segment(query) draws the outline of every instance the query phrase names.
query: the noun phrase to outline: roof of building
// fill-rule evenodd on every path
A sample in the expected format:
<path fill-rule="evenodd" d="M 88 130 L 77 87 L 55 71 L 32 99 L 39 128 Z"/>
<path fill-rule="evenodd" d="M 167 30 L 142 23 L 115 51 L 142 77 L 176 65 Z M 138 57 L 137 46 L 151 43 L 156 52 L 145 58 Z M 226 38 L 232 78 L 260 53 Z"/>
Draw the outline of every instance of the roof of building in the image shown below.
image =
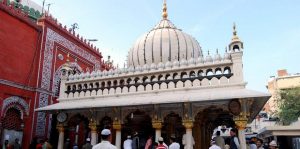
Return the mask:
<path fill-rule="evenodd" d="M 36 111 L 47 111 L 60 110 L 81 109 L 85 109 L 106 107 L 127 106 L 141 105 L 158 104 L 178 103 L 189 102 L 203 102 L 210 101 L 208 102 L 216 101 L 232 99 L 243 98 L 254 98 L 254 100 L 259 100 L 265 102 L 269 98 L 269 94 L 251 90 L 242 88 L 234 88 L 231 87 L 227 88 L 204 88 L 199 90 L 199 88 L 187 89 L 177 90 L 179 89 L 167 90 L 160 92 L 154 91 L 150 92 L 134 93 L 122 95 L 95 96 L 93 97 L 68 100 L 67 99 L 63 100 L 63 99 L 58 103 L 44 107 L 36 109 Z"/>

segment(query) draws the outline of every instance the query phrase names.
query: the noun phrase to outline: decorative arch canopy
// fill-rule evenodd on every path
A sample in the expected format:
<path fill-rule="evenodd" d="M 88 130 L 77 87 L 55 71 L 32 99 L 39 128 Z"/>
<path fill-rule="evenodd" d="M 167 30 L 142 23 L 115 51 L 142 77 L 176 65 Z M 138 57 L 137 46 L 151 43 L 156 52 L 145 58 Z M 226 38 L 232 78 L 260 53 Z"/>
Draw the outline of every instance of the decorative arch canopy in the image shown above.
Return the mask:
<path fill-rule="evenodd" d="M 3 113 L 5 114 L 7 110 L 11 108 L 15 108 L 19 110 L 21 112 L 21 116 L 23 119 L 24 113 L 27 117 L 29 114 L 29 106 L 27 102 L 23 99 L 17 96 L 12 96 L 7 98 L 3 101 L 2 112 Z"/>

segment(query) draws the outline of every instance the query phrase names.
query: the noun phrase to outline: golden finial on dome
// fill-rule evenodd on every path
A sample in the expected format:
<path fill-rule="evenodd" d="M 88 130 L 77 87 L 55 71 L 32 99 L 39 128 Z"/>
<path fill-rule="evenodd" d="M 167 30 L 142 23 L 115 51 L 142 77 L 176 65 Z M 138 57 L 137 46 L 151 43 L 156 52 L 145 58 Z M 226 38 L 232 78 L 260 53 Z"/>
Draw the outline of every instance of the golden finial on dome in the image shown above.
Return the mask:
<path fill-rule="evenodd" d="M 233 34 L 232 41 L 240 41 L 239 37 L 237 36 L 236 25 L 234 21 L 233 26 Z"/>
<path fill-rule="evenodd" d="M 163 0 L 163 10 L 162 15 L 163 19 L 167 19 L 168 15 L 167 10 L 166 0 Z"/>
<path fill-rule="evenodd" d="M 235 21 L 233 24 L 233 35 L 236 36 L 237 34 Z"/>

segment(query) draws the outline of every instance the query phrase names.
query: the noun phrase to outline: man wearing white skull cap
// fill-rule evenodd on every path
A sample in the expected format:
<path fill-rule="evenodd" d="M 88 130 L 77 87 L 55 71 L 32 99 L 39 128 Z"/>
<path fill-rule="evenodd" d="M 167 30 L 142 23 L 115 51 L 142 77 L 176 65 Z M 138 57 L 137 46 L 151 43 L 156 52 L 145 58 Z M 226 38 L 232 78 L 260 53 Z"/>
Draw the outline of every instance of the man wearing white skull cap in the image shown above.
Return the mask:
<path fill-rule="evenodd" d="M 103 129 L 101 132 L 101 141 L 98 145 L 97 143 L 95 146 L 94 145 L 92 149 L 117 149 L 117 147 L 113 145 L 108 141 L 111 134 L 111 131 L 108 129 Z"/>

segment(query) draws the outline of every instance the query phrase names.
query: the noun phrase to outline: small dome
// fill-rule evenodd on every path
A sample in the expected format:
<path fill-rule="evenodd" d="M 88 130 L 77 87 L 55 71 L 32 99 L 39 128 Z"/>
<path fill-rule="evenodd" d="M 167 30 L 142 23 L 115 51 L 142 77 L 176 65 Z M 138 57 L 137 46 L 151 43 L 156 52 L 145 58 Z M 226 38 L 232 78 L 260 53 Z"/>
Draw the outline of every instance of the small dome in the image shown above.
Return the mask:
<path fill-rule="evenodd" d="M 195 59 L 194 58 L 190 58 L 188 61 L 188 65 L 194 65 L 195 63 Z"/>
<path fill-rule="evenodd" d="M 149 65 L 145 64 L 143 67 L 143 69 L 144 71 L 148 71 L 150 69 Z"/>
<path fill-rule="evenodd" d="M 121 69 L 117 69 L 116 72 L 117 74 L 121 74 L 122 72 L 122 70 Z"/>
<path fill-rule="evenodd" d="M 98 74 L 94 71 L 92 71 L 91 76 L 92 77 L 96 77 L 97 75 Z"/>
<path fill-rule="evenodd" d="M 158 69 L 164 69 L 164 65 L 161 61 L 158 65 Z"/>
<path fill-rule="evenodd" d="M 127 68 L 123 68 L 122 71 L 122 73 L 127 73 L 128 71 L 128 69 Z"/>
<path fill-rule="evenodd" d="M 204 59 L 202 55 L 198 57 L 196 61 L 196 63 L 203 63 L 204 61 Z"/>
<path fill-rule="evenodd" d="M 79 79 L 83 79 L 84 77 L 84 73 L 80 73 L 82 74 L 79 74 Z"/>
<path fill-rule="evenodd" d="M 105 69 L 103 72 L 103 76 L 107 76 L 108 74 L 108 73 Z"/>
<path fill-rule="evenodd" d="M 165 65 L 166 68 L 171 68 L 172 67 L 172 63 L 169 61 L 167 61 Z"/>
<path fill-rule="evenodd" d="M 99 69 L 96 73 L 97 75 L 97 76 L 101 77 L 103 74 Z"/>
<path fill-rule="evenodd" d="M 108 73 L 109 77 L 111 75 L 114 75 L 114 70 L 109 70 Z"/>
<path fill-rule="evenodd" d="M 216 53 L 214 59 L 214 61 L 221 61 L 222 59 L 221 55 L 219 53 L 217 48 Z"/>
<path fill-rule="evenodd" d="M 155 69 L 157 68 L 155 63 L 152 63 L 150 67 L 152 71 L 153 70 L 157 70 Z"/>
<path fill-rule="evenodd" d="M 135 70 L 133 66 L 132 66 L 130 67 L 129 67 L 128 71 L 130 72 L 134 72 Z"/>
<path fill-rule="evenodd" d="M 79 78 L 79 74 L 75 74 L 74 77 L 75 80 L 78 80 Z"/>
<path fill-rule="evenodd" d="M 180 62 L 180 66 L 186 66 L 188 62 L 187 63 L 186 59 L 182 59 Z"/>
<path fill-rule="evenodd" d="M 174 68 L 179 67 L 179 61 L 175 60 L 173 63 L 173 66 Z"/>
<path fill-rule="evenodd" d="M 136 66 L 135 71 L 138 72 L 142 71 L 142 68 L 140 66 Z"/>
<path fill-rule="evenodd" d="M 227 48 L 224 55 L 224 60 L 230 60 L 230 55 L 227 51 Z"/>
<path fill-rule="evenodd" d="M 74 80 L 74 78 L 75 78 L 73 74 L 69 75 L 68 79 L 69 77 L 69 80 Z"/>
<path fill-rule="evenodd" d="M 205 61 L 206 59 L 206 62 L 213 62 L 213 60 L 209 53 L 209 50 L 208 52 L 208 56 L 207 54 Z"/>

